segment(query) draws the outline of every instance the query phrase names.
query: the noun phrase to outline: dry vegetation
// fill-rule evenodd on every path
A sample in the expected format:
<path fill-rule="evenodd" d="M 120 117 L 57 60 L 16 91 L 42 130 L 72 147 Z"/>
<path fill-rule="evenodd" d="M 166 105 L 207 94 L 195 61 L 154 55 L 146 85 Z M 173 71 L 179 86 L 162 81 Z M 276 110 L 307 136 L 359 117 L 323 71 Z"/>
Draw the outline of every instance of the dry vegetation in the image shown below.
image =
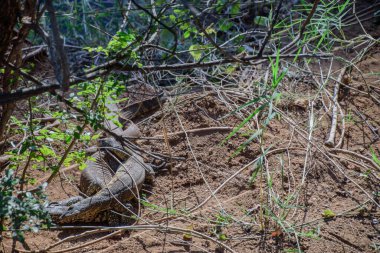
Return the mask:
<path fill-rule="evenodd" d="M 232 54 L 224 44 L 215 45 L 205 38 L 212 50 L 202 48 L 204 54 L 216 55 L 218 51 L 224 58 L 215 57 L 207 61 L 228 61 L 229 65 L 217 64 L 208 68 L 198 68 L 202 61 L 196 61 L 197 55 L 192 54 L 193 62 L 182 62 L 178 65 L 194 64 L 190 73 L 173 69 L 153 69 L 154 65 L 143 62 L 141 66 L 134 65 L 128 70 L 128 64 L 114 66 L 119 78 L 129 71 L 133 73 L 125 83 L 127 89 L 117 94 L 120 108 L 151 97 L 158 92 L 164 91 L 166 98 L 159 108 L 133 119 L 144 135 L 133 142 L 142 150 L 146 161 L 158 165 L 164 160 L 164 165 L 156 174 L 153 180 L 145 182 L 138 199 L 134 200 L 135 216 L 130 223 L 111 226 L 107 224 L 91 223 L 55 225 L 38 227 L 38 232 L 25 232 L 25 243 L 13 239 L 11 229 L 4 229 L 1 235 L 1 249 L 5 252 L 162 252 L 379 252 L 380 248 L 380 83 L 380 30 L 374 16 L 380 5 L 379 1 L 336 1 L 331 12 L 339 11 L 341 15 L 335 19 L 322 10 L 330 5 L 323 1 L 310 1 L 308 12 L 303 17 L 300 27 L 290 35 L 281 33 L 286 27 L 277 20 L 279 27 L 273 28 L 275 22 L 268 25 L 268 42 L 263 36 L 261 43 L 268 48 L 267 58 L 248 53 Z M 81 172 L 78 168 L 86 161 L 85 154 L 95 143 L 96 136 L 106 135 L 99 124 L 83 114 L 102 109 L 103 103 L 98 97 L 111 95 L 120 84 L 104 77 L 92 80 L 94 86 L 79 86 L 76 78 L 67 93 L 53 92 L 13 103 L 12 116 L 2 136 L 3 154 L 0 158 L 2 179 L 9 168 L 28 183 L 21 182 L 14 194 L 34 189 L 47 180 L 46 194 L 49 202 L 61 200 L 78 195 L 78 185 Z M 27 61 L 35 66 L 33 70 L 19 77 L 33 76 L 43 83 L 53 79 L 55 68 L 43 53 Z M 201 32 L 211 34 L 196 19 L 193 25 Z M 87 70 L 87 75 L 104 75 L 101 68 Z M 40 149 L 32 155 L 30 140 Z M 79 100 L 70 100 L 70 93 L 78 94 Z M 0 101 L 4 101 L 8 91 L 3 89 Z M 163 68 L 176 65 L 171 62 L 159 65 Z M 280 12 L 271 21 L 284 18 Z M 322 31 L 323 25 L 330 25 L 326 34 Z M 2 217 L 2 225 L 10 226 L 8 221 Z M 157 51 L 147 51 L 145 56 L 152 56 Z M 28 153 L 20 152 L 27 143 Z M 3 106 L 3 118 L 9 107 Z M 287 43 L 280 46 L 279 40 Z M 141 69 L 133 72 L 134 66 Z M 275 14 L 276 4 L 272 9 Z"/>

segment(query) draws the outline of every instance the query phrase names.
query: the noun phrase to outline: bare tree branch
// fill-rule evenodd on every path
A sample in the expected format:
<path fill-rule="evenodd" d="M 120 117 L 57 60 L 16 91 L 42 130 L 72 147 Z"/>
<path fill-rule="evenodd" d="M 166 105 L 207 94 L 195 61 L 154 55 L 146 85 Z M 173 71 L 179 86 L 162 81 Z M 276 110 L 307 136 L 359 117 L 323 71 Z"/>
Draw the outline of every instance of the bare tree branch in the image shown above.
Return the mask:
<path fill-rule="evenodd" d="M 174 64 L 153 66 L 155 65 L 141 67 L 129 65 L 123 65 L 117 62 L 106 66 L 111 68 L 107 70 L 102 69 L 89 75 L 80 78 L 72 79 L 69 85 L 70 87 L 83 81 L 91 80 L 95 78 L 110 72 L 111 70 L 115 70 L 133 72 L 165 71 L 175 71 L 199 68 L 206 68 L 231 63 L 237 63 L 231 59 L 221 59 L 219 60 L 211 61 L 203 63 L 196 62 L 192 63 Z M 34 96 L 60 88 L 60 84 L 44 84 L 32 76 L 20 70 L 20 75 L 28 80 L 33 82 L 39 86 L 16 90 L 9 93 L 0 93 L 0 105 L 6 104 Z M 291 59 L 296 57 L 301 58 L 309 58 L 313 57 L 320 58 L 325 57 L 327 58 L 333 56 L 330 54 L 288 54 L 284 55 L 280 55 L 280 58 L 289 58 Z M 262 63 L 266 61 L 270 58 L 276 58 L 276 55 L 264 55 L 262 56 L 253 56 L 238 58 L 242 61 L 245 62 L 262 59 L 261 61 L 254 62 L 248 64 L 253 65 Z"/>
<path fill-rule="evenodd" d="M 271 25 L 265 37 L 260 49 L 259 50 L 258 55 L 260 56 L 262 55 L 266 45 L 269 41 L 271 37 L 274 27 L 277 22 L 277 21 L 282 4 L 283 0 L 280 0 L 280 1 L 275 11 L 275 14 Z"/>
<path fill-rule="evenodd" d="M 61 86 L 64 91 L 67 91 L 69 87 L 70 74 L 69 71 L 67 55 L 65 54 L 63 45 L 63 41 L 60 35 L 59 29 L 53 5 L 52 0 L 46 0 L 46 8 L 48 12 L 51 24 L 50 35 L 47 39 L 46 43 L 48 44 L 50 59 L 52 63 L 56 77 Z"/>

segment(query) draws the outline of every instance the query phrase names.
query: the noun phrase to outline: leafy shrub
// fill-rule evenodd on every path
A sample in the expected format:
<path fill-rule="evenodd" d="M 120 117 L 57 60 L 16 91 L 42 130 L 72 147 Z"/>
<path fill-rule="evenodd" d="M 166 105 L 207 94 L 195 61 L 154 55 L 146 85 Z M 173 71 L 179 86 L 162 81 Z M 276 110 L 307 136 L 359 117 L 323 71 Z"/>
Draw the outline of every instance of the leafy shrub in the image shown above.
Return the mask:
<path fill-rule="evenodd" d="M 14 170 L 6 170 L 5 176 L 0 179 L 0 220 L 1 222 L 0 227 L 1 231 L 11 230 L 13 238 L 22 242 L 24 241 L 24 231 L 30 231 L 37 232 L 42 227 L 49 227 L 51 223 L 51 220 L 49 215 L 45 208 L 47 205 L 46 195 L 44 193 L 44 189 L 46 185 L 41 186 L 35 191 L 33 193 L 28 191 L 20 191 L 18 188 L 22 182 L 18 177 L 14 176 Z"/>

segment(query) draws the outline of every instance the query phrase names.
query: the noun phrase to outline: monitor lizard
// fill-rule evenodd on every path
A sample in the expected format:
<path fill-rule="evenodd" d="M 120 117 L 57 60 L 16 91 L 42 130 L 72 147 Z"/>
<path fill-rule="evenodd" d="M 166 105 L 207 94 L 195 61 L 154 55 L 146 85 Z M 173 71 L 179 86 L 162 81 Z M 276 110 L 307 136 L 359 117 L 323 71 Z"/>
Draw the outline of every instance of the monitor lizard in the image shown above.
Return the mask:
<path fill-rule="evenodd" d="M 80 183 L 79 187 L 83 195 L 73 197 L 59 202 L 52 202 L 47 208 L 54 222 L 61 224 L 67 223 L 84 222 L 102 222 L 115 223 L 115 217 L 111 211 L 124 212 L 129 201 L 137 196 L 146 178 L 152 176 L 154 172 L 151 166 L 145 163 L 139 153 L 129 150 L 125 150 L 119 142 L 112 138 L 106 138 L 99 142 L 99 150 L 87 161 L 85 170 L 81 174 Z M 131 108 L 124 109 L 124 113 L 128 112 L 125 118 L 130 119 L 138 114 L 145 113 L 148 109 L 152 110 L 157 108 L 158 98 L 143 101 L 137 104 L 133 104 Z M 111 120 L 107 120 L 105 124 L 111 131 L 125 137 L 139 137 L 141 134 L 136 125 L 131 124 L 125 131 L 118 127 Z M 117 106 L 114 104 L 107 104 L 111 118 L 117 114 Z"/>

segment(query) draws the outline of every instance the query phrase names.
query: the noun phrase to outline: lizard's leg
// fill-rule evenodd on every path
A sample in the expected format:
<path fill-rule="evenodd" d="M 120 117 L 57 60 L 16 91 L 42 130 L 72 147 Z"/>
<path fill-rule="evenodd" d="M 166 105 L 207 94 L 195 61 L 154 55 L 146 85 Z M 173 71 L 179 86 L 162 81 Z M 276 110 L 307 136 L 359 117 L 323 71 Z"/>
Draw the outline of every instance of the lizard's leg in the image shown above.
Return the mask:
<path fill-rule="evenodd" d="M 145 163 L 145 164 L 144 168 L 146 173 L 146 177 L 145 179 L 148 184 L 152 184 L 154 181 L 154 179 L 156 172 L 164 168 L 167 163 L 165 162 L 167 161 L 163 161 L 161 164 L 157 165 L 155 165 L 151 163 Z"/>
<path fill-rule="evenodd" d="M 70 206 L 75 205 L 73 204 L 79 203 L 82 199 L 83 201 L 83 197 L 79 196 L 76 196 L 72 197 L 62 201 L 52 202 L 46 207 L 46 209 L 54 222 L 58 222 L 60 221 L 60 217 L 66 213 L 69 210 Z"/>
<path fill-rule="evenodd" d="M 127 224 L 132 222 L 136 212 L 135 207 L 130 203 L 124 203 L 123 205 L 119 204 L 115 205 L 115 207 L 111 210 L 107 210 L 107 219 L 108 225 L 112 226 L 116 226 L 122 224 Z"/>

